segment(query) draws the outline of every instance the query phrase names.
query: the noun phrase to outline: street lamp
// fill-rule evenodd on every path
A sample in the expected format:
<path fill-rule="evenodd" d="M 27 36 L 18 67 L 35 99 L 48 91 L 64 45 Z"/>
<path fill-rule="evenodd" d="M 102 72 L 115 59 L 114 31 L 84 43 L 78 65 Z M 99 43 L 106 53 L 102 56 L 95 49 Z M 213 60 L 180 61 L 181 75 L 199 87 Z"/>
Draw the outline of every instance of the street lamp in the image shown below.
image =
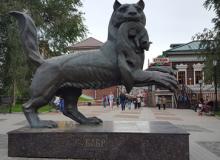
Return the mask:
<path fill-rule="evenodd" d="M 199 95 L 200 99 L 203 97 L 202 94 L 202 86 L 203 80 L 199 80 L 200 90 L 200 97 Z"/>
<path fill-rule="evenodd" d="M 214 111 L 216 111 L 218 108 L 217 95 L 217 60 L 213 60 L 214 72 L 214 81 L 215 95 Z"/>

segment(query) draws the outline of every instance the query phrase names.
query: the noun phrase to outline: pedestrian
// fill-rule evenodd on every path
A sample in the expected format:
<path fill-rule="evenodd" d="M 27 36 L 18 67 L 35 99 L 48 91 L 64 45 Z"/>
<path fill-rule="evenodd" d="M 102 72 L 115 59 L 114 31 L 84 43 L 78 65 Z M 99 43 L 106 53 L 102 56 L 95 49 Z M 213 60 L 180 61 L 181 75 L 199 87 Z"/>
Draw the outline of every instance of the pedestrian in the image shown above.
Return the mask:
<path fill-rule="evenodd" d="M 138 98 L 134 97 L 133 102 L 134 104 L 134 108 L 137 109 L 138 107 L 137 99 Z"/>
<path fill-rule="evenodd" d="M 126 103 L 129 110 L 131 110 L 131 101 L 130 97 L 127 97 Z"/>
<path fill-rule="evenodd" d="M 126 97 L 124 93 L 121 93 L 119 99 L 120 97 L 120 102 L 122 111 L 126 110 L 125 109 L 125 105 Z"/>
<path fill-rule="evenodd" d="M 137 104 L 139 110 L 141 106 L 141 98 L 139 97 L 137 97 Z"/>
<path fill-rule="evenodd" d="M 58 111 L 60 107 L 59 108 L 60 104 L 60 97 L 59 96 L 55 96 L 53 102 L 53 103 L 55 106 L 57 111 Z"/>
<path fill-rule="evenodd" d="M 162 100 L 161 98 L 163 108 L 165 111 L 166 107 L 166 100 L 165 96 L 162 96 Z"/>
<path fill-rule="evenodd" d="M 111 109 L 113 109 L 114 97 L 114 96 L 112 92 L 110 92 L 109 99 L 109 104 Z"/>
<path fill-rule="evenodd" d="M 61 96 L 60 100 L 59 109 L 61 112 L 64 112 L 64 106 L 65 108 L 64 101 L 64 100 Z"/>
<path fill-rule="evenodd" d="M 157 106 L 160 111 L 161 103 L 161 97 L 158 96 Z"/>
<path fill-rule="evenodd" d="M 198 106 L 199 110 L 198 115 L 202 115 L 204 110 L 204 102 L 203 98 L 200 98 L 199 103 L 198 101 Z"/>
<path fill-rule="evenodd" d="M 116 98 L 116 102 L 117 108 L 118 108 L 120 104 L 120 98 L 118 97 Z"/>
<path fill-rule="evenodd" d="M 105 95 L 103 95 L 102 100 L 103 106 L 105 110 L 107 103 L 108 99 L 107 101 L 107 96 Z"/>

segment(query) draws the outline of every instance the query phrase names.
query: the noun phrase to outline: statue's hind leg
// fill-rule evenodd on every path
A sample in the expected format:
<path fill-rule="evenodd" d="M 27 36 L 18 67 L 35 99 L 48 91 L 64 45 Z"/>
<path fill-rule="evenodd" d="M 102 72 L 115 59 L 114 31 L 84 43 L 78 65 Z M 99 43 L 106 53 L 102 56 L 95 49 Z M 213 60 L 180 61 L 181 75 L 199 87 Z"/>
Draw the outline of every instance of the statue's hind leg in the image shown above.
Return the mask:
<path fill-rule="evenodd" d="M 88 118 L 83 115 L 83 114 L 78 111 L 78 109 L 77 105 L 78 99 L 82 92 L 81 89 L 75 88 L 69 87 L 71 88 L 62 88 L 60 91 L 60 93 L 64 99 L 64 109 L 63 114 L 68 117 L 81 124 L 98 124 L 102 123 L 102 120 L 96 117 L 92 117 Z"/>
<path fill-rule="evenodd" d="M 29 100 L 29 101 L 24 104 L 23 105 L 23 111 L 25 115 L 27 120 L 32 128 L 53 128 L 57 127 L 57 124 L 55 122 L 51 121 L 44 121 L 39 119 L 37 111 L 39 107 L 40 105 L 40 107 L 45 105 L 49 103 L 48 102 L 45 98 L 41 97 L 37 97 L 39 98 L 33 98 Z"/>

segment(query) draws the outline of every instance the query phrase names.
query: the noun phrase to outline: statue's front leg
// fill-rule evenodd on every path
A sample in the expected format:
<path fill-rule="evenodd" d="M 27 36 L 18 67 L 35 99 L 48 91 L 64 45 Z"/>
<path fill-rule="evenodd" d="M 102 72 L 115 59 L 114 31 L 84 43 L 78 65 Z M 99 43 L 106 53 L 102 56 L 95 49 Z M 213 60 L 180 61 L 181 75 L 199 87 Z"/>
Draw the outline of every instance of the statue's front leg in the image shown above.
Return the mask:
<path fill-rule="evenodd" d="M 146 71 L 138 70 L 132 74 L 134 78 L 135 84 L 134 86 L 141 87 L 141 86 L 158 85 L 166 88 L 174 92 L 175 92 L 178 87 L 178 83 L 175 77 L 172 75 L 168 73 L 165 73 L 157 71 Z"/>

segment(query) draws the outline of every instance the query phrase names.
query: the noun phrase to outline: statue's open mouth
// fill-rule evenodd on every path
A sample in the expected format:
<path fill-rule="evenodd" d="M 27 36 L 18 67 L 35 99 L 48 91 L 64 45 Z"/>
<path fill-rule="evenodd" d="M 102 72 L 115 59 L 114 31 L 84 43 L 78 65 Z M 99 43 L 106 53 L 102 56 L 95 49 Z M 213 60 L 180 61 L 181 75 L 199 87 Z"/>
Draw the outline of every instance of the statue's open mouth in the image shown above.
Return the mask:
<path fill-rule="evenodd" d="M 129 21 L 136 21 L 134 22 L 140 21 L 140 17 L 138 16 L 132 16 L 130 17 L 126 17 L 126 20 Z"/>
<path fill-rule="evenodd" d="M 141 21 L 140 17 L 136 18 L 138 17 L 127 17 L 122 19 L 121 18 L 120 22 L 119 22 L 115 25 L 118 29 L 121 25 L 122 24 L 126 22 L 141 22 Z"/>

